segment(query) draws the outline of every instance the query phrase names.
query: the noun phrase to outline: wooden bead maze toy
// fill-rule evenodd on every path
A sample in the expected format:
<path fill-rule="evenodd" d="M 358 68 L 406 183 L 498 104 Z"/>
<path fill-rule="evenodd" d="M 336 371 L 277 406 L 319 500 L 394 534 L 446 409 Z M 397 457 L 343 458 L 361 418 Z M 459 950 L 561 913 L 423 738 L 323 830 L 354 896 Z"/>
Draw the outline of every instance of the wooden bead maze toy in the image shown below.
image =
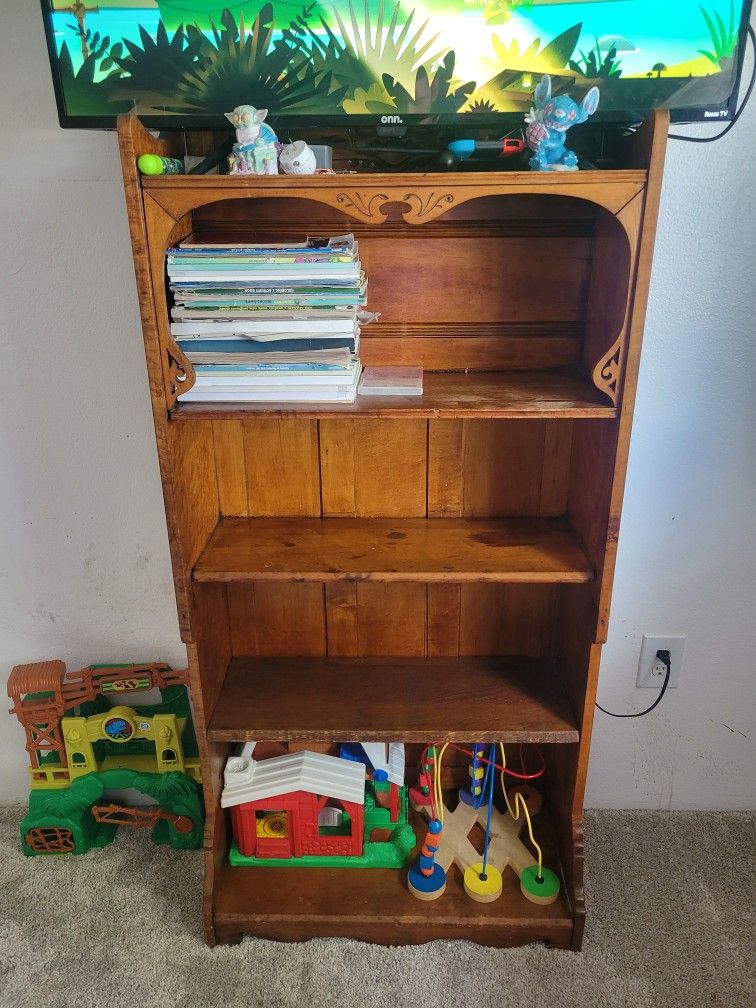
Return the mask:
<path fill-rule="evenodd" d="M 469 771 L 470 787 L 460 791 L 458 804 L 452 812 L 445 806 L 441 786 L 441 772 L 444 753 L 450 743 L 446 743 L 439 748 L 428 746 L 421 759 L 421 769 L 416 788 L 411 789 L 411 800 L 414 808 L 429 818 L 428 831 L 417 862 L 409 869 L 407 881 L 409 891 L 421 900 L 438 899 L 445 891 L 447 874 L 453 863 L 462 872 L 465 893 L 477 902 L 493 902 L 502 893 L 502 873 L 510 867 L 520 880 L 520 888 L 524 897 L 534 903 L 547 905 L 556 901 L 561 886 L 557 875 L 542 863 L 542 851 L 534 836 L 531 819 L 540 810 L 540 793 L 528 782 L 541 774 L 517 774 L 507 769 L 504 745 L 498 743 L 501 763 L 496 762 L 497 743 L 492 743 L 487 747 L 474 743 L 468 754 L 471 759 Z M 484 831 L 483 854 L 479 854 L 469 837 L 477 823 Z M 497 769 L 500 774 L 501 789 L 506 811 L 501 813 L 494 804 Z M 504 778 L 507 773 L 528 781 L 524 786 L 520 784 L 507 791 Z M 527 826 L 529 840 L 537 855 L 536 859 L 519 837 L 523 824 Z M 432 772 L 432 785 L 427 796 L 423 789 L 430 768 Z"/>

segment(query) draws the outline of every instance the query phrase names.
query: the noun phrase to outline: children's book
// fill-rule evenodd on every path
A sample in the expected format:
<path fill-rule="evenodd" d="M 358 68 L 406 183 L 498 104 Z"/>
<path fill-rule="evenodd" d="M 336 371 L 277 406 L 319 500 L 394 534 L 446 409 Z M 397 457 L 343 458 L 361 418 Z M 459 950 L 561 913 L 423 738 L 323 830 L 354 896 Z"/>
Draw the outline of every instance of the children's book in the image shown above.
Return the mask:
<path fill-rule="evenodd" d="M 229 385 L 211 384 L 200 386 L 196 385 L 180 395 L 181 401 L 188 402 L 308 402 L 319 403 L 340 402 L 351 403 L 356 399 L 360 371 L 358 366 L 349 384 L 314 385 L 310 383 L 293 383 L 286 385 Z"/>
<path fill-rule="evenodd" d="M 256 386 L 303 385 L 347 385 L 352 383 L 355 373 L 360 373 L 359 363 L 352 358 L 351 364 L 321 364 L 316 362 L 265 365 L 261 364 L 207 365 L 195 365 L 196 387 L 200 388 L 210 385 Z"/>

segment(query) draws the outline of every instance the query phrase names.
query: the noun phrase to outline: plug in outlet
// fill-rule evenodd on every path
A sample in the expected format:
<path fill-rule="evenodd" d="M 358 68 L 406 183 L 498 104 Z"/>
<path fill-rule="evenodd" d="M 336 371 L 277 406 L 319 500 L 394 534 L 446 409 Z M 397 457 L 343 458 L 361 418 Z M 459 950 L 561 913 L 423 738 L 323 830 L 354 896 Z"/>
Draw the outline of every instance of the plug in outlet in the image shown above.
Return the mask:
<path fill-rule="evenodd" d="M 658 651 L 668 650 L 670 654 L 671 667 L 668 688 L 676 688 L 679 684 L 681 667 L 686 637 L 682 635 L 676 636 L 654 636 L 644 635 L 638 667 L 636 686 L 640 688 L 661 688 L 666 674 L 666 666 L 657 656 Z"/>

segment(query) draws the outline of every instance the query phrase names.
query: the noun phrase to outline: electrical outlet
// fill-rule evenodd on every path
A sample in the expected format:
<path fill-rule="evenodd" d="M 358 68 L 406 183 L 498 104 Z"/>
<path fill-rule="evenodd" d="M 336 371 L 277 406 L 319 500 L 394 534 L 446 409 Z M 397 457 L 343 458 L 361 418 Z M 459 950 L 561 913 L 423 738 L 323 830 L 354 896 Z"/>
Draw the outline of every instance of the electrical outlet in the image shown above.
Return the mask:
<path fill-rule="evenodd" d="M 637 688 L 661 688 L 666 674 L 666 665 L 656 657 L 658 650 L 668 650 L 670 654 L 671 667 L 668 688 L 676 688 L 679 684 L 681 667 L 686 637 L 682 635 L 670 636 L 658 636 L 644 635 L 638 667 L 636 684 Z"/>

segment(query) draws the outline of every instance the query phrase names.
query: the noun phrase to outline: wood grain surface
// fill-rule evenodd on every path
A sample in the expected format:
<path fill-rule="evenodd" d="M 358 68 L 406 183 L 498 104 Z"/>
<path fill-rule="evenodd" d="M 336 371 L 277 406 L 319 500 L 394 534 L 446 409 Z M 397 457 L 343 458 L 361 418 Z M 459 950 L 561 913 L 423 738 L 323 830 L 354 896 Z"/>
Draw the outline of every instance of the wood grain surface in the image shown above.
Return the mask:
<path fill-rule="evenodd" d="M 606 419 L 616 416 L 616 410 L 587 379 L 567 372 L 555 371 L 509 371 L 456 373 L 426 372 L 423 377 L 423 393 L 422 397 L 358 396 L 353 404 L 272 403 L 178 403 L 171 414 L 172 421 L 206 418 L 242 418 L 252 415 L 322 417 L 348 416 L 382 418 L 436 417 L 440 418 L 527 419 L 547 417 L 567 419 Z"/>
<path fill-rule="evenodd" d="M 464 937 L 485 945 L 516 945 L 541 940 L 561 948 L 570 948 L 574 924 L 565 891 L 551 907 L 539 906 L 523 899 L 514 871 L 504 870 L 502 894 L 496 901 L 484 904 L 474 902 L 465 894 L 461 874 L 455 866 L 449 871 L 445 895 L 433 902 L 415 900 L 406 887 L 405 872 L 382 869 L 371 870 L 237 867 L 224 866 L 216 891 L 215 924 L 220 940 L 235 941 L 244 933 L 281 940 L 304 940 L 326 934 L 394 945 Z M 538 815 L 539 835 L 546 862 L 559 869 L 558 849 L 547 812 Z M 416 836 L 424 837 L 425 821 L 412 812 Z"/>
<path fill-rule="evenodd" d="M 468 520 L 460 519 L 266 519 L 224 518 L 217 526 L 194 570 L 195 581 L 371 581 L 579 583 L 592 579 L 592 569 L 568 525 L 561 520 L 535 519 Z"/>
<path fill-rule="evenodd" d="M 231 663 L 208 732 L 213 740 L 300 740 L 447 741 L 576 742 L 578 733 L 554 662 L 542 659 L 482 657 L 420 659 L 369 657 L 343 658 L 236 658 Z"/>

